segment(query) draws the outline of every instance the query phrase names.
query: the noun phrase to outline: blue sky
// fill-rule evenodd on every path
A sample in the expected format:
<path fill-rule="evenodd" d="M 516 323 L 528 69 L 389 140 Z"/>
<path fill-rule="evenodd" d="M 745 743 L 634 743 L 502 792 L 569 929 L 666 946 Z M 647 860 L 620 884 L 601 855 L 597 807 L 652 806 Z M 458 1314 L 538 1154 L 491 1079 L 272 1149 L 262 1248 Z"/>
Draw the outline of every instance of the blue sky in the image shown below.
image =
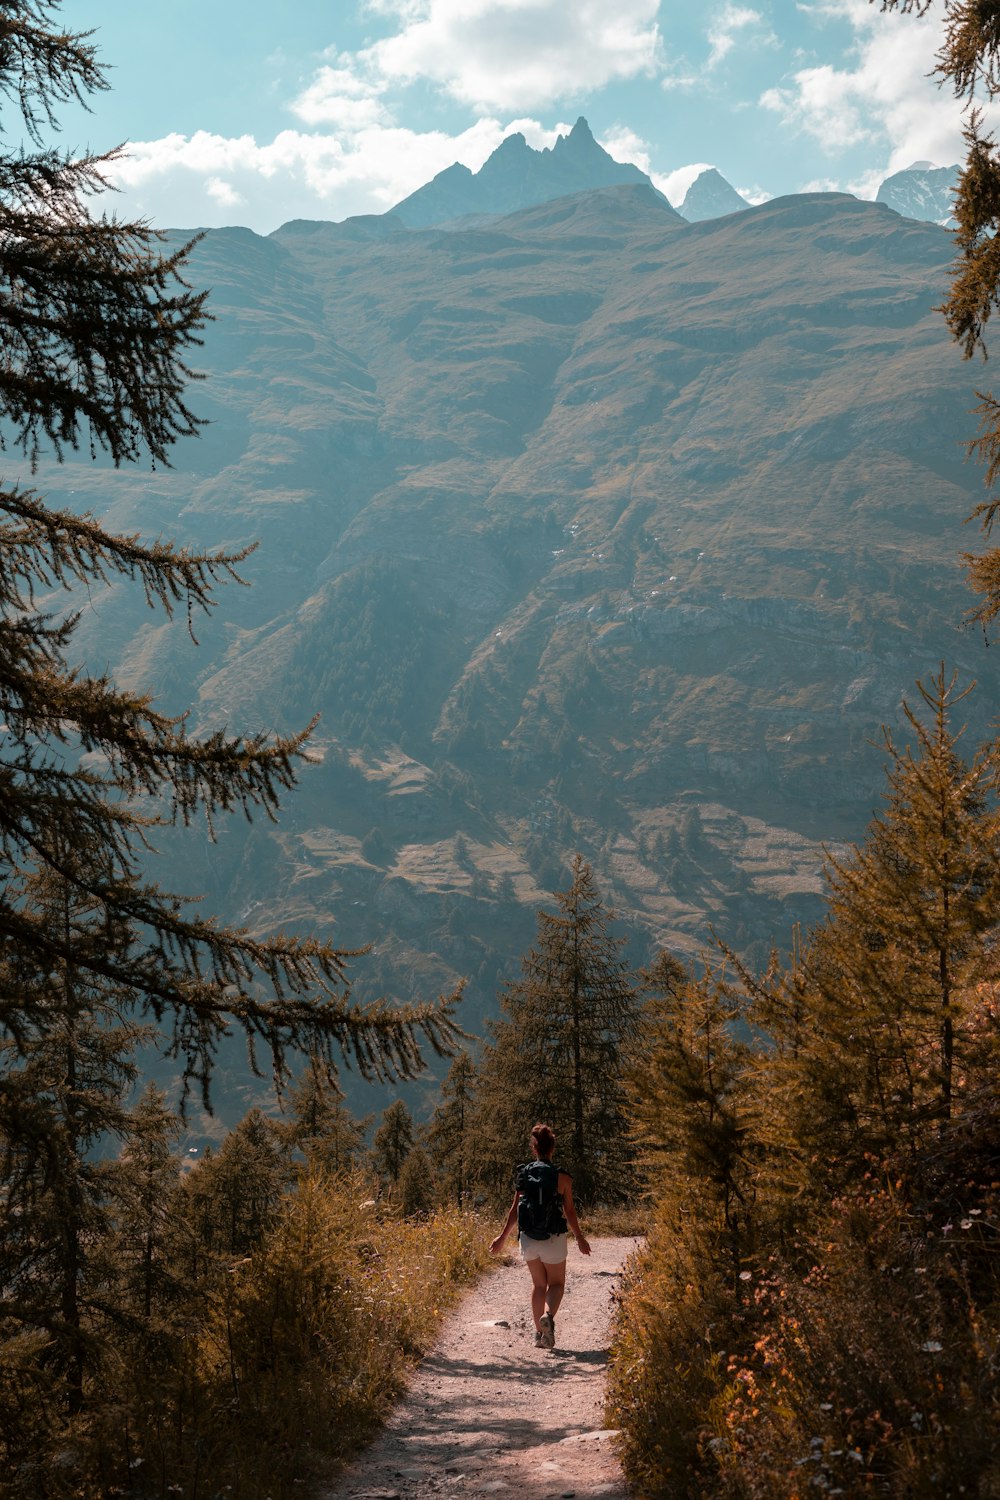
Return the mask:
<path fill-rule="evenodd" d="M 882 177 L 918 159 L 949 165 L 961 155 L 960 114 L 954 99 L 927 77 L 940 36 L 940 0 L 927 18 L 883 14 L 866 0 L 523 0 L 298 0 L 285 6 L 259 0 L 173 0 L 165 10 L 125 0 L 63 0 L 62 19 L 71 28 L 93 28 L 113 88 L 94 97 L 92 113 L 63 112 L 63 143 L 102 149 L 127 139 L 131 157 L 119 170 L 118 212 L 143 212 L 164 228 L 243 223 L 265 234 L 294 217 L 334 219 L 384 210 L 456 159 L 476 170 L 510 130 L 521 129 L 533 146 L 551 145 L 581 114 L 614 157 L 637 162 L 676 203 L 701 165 L 713 165 L 751 200 L 822 187 L 873 196 Z"/>

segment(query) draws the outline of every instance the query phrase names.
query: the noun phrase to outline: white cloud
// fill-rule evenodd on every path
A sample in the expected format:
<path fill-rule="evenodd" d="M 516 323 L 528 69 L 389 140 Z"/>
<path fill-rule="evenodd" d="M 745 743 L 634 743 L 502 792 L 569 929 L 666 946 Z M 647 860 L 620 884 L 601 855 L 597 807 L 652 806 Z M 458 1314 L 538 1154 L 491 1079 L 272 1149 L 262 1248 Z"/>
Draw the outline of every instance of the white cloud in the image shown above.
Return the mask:
<path fill-rule="evenodd" d="M 357 56 L 362 66 L 380 80 L 398 86 L 427 81 L 451 98 L 480 112 L 531 110 L 571 96 L 578 97 L 615 81 L 655 74 L 661 63 L 661 41 L 656 21 L 660 0 L 577 0 L 570 6 L 563 0 L 429 0 L 400 4 L 382 0 L 378 12 L 393 15 L 402 23 L 394 35 L 378 40 Z"/>
<path fill-rule="evenodd" d="M 738 35 L 754 28 L 765 28 L 765 38 L 773 43 L 773 37 L 760 12 L 748 7 L 727 3 L 709 27 L 707 35 L 710 46 L 707 68 L 713 69 L 725 59 L 736 45 Z"/>
<path fill-rule="evenodd" d="M 820 66 L 802 69 L 783 87 L 769 89 L 760 96 L 760 105 L 780 116 L 790 128 L 810 133 L 831 156 L 845 147 L 866 143 L 878 148 L 884 165 L 855 187 L 867 186 L 921 158 L 946 166 L 963 158 L 961 107 L 948 89 L 942 90 L 930 75 L 942 40 L 943 15 L 937 7 L 925 16 L 885 14 L 865 0 L 819 0 L 797 7 L 821 18 L 849 19 L 855 33 L 853 60 L 847 67 Z"/>
<path fill-rule="evenodd" d="M 756 184 L 751 187 L 737 187 L 736 191 L 752 206 L 758 206 L 773 199 L 775 195 Z"/>
<path fill-rule="evenodd" d="M 651 174 L 650 144 L 630 128 L 622 124 L 616 124 L 600 138 L 599 144 L 617 161 L 635 164 L 643 173 Z"/>
<path fill-rule="evenodd" d="M 701 173 L 712 168 L 713 164 L 701 162 L 686 165 L 666 174 L 653 174 L 654 183 L 673 206 L 678 207 L 683 202 L 688 190 Z"/>
<path fill-rule="evenodd" d="M 342 66 L 325 65 L 318 70 L 312 81 L 293 102 L 292 112 L 308 126 L 330 126 L 353 131 L 388 122 L 391 115 L 380 97 L 385 87 L 384 82 L 371 75 L 366 76 L 359 71 L 354 58 L 344 57 Z"/>
<path fill-rule="evenodd" d="M 788 125 L 807 130 L 830 152 L 880 137 L 884 122 L 873 112 L 870 92 L 866 91 L 858 74 L 835 70 L 830 64 L 802 70 L 795 75 L 793 88 L 771 88 L 762 94 L 759 102 L 764 108 L 780 114 Z"/>
<path fill-rule="evenodd" d="M 230 138 L 202 131 L 190 137 L 174 134 L 155 141 L 131 143 L 128 158 L 115 169 L 115 180 L 127 198 L 127 210 L 150 215 L 158 224 L 179 227 L 212 226 L 233 222 L 232 208 L 242 206 L 240 222 L 263 233 L 294 217 L 338 219 L 358 214 L 383 212 L 456 160 L 476 171 L 507 135 L 519 130 L 536 150 L 554 144 L 559 134 L 569 133 L 568 123 L 549 129 L 532 118 L 515 118 L 506 123 L 485 117 L 455 136 L 442 131 L 420 132 L 390 124 L 377 124 L 337 134 L 284 130 L 271 143 L 259 143 L 251 136 Z"/>
<path fill-rule="evenodd" d="M 227 208 L 234 207 L 244 202 L 243 198 L 233 187 L 231 183 L 219 177 L 211 177 L 206 180 L 205 189 L 208 196 L 222 207 Z"/>
<path fill-rule="evenodd" d="M 355 53 L 328 48 L 317 70 L 288 105 L 300 128 L 283 131 L 268 143 L 246 136 L 227 138 L 204 131 L 135 143 L 114 178 L 129 197 L 129 209 L 149 214 L 161 223 L 220 223 L 237 204 L 248 204 L 246 223 L 270 230 L 291 216 L 339 217 L 386 210 L 456 160 L 476 171 L 506 135 L 520 129 L 532 147 L 551 146 L 569 127 L 544 128 L 531 112 L 566 96 L 580 97 L 613 82 L 654 73 L 660 65 L 661 44 L 656 21 L 660 0 L 546 0 L 368 0 L 367 11 L 390 23 L 389 34 Z M 479 118 L 464 131 L 406 129 L 400 125 L 407 88 L 418 84 L 467 107 Z M 645 143 L 628 131 L 612 131 L 613 154 L 646 151 Z"/>

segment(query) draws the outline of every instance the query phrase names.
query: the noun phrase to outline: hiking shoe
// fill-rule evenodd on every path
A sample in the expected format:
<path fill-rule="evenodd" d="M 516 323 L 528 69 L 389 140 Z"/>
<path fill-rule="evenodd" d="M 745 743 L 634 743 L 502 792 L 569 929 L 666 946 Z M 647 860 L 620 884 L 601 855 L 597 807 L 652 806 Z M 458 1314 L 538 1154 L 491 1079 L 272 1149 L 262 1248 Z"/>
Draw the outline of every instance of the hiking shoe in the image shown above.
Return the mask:
<path fill-rule="evenodd" d="M 545 1347 L 543 1334 L 541 1330 L 536 1330 L 535 1335 L 535 1347 L 538 1348 Z"/>
<path fill-rule="evenodd" d="M 540 1346 L 549 1349 L 555 1348 L 555 1325 L 553 1316 L 547 1311 L 540 1317 L 540 1329 L 539 1334 Z"/>

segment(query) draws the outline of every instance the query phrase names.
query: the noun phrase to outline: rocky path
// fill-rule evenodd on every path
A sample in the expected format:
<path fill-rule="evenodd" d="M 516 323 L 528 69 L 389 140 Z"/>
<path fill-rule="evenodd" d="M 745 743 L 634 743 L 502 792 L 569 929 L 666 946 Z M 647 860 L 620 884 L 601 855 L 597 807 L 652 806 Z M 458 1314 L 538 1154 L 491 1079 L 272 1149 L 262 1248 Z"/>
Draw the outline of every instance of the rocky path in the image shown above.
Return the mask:
<path fill-rule="evenodd" d="M 475 1288 L 443 1325 L 438 1343 L 417 1368 L 406 1395 L 379 1438 L 324 1492 L 323 1500 L 421 1500 L 431 1495 L 508 1500 L 555 1500 L 568 1496 L 626 1500 L 628 1491 L 615 1456 L 612 1436 L 603 1427 L 603 1394 L 612 1293 L 621 1266 L 638 1242 L 633 1239 L 595 1239 L 591 1256 L 585 1259 L 571 1244 L 566 1294 L 557 1319 L 557 1349 L 536 1349 L 528 1302 L 530 1280 L 521 1260 L 502 1265 Z"/>

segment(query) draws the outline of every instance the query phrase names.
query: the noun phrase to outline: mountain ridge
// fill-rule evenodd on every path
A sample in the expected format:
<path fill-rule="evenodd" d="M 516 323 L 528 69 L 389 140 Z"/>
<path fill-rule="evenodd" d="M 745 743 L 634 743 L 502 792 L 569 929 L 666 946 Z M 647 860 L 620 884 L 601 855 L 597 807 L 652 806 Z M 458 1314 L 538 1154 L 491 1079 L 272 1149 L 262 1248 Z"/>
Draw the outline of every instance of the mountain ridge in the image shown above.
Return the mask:
<path fill-rule="evenodd" d="M 956 223 L 953 212 L 953 198 L 961 168 L 957 164 L 947 167 L 936 167 L 931 162 L 917 162 L 885 179 L 877 190 L 876 201 L 888 205 L 905 216 L 934 223 L 953 229 Z"/>
<path fill-rule="evenodd" d="M 681 215 L 691 223 L 724 216 L 729 213 L 741 211 L 749 206 L 748 202 L 737 192 L 715 168 L 709 168 L 701 172 L 689 188 L 678 210 Z"/>
<path fill-rule="evenodd" d="M 476 1031 L 500 981 L 531 941 L 534 909 L 565 882 L 567 857 L 579 849 L 632 936 L 630 954 L 642 963 L 660 943 L 693 958 L 716 927 L 751 961 L 820 914 L 822 845 L 859 837 L 881 793 L 881 769 L 869 740 L 922 673 L 944 657 L 995 701 L 998 673 L 961 625 L 960 523 L 978 500 L 978 478 L 960 460 L 972 382 L 937 315 L 952 253 L 948 233 L 846 195 L 795 196 L 690 225 L 644 183 L 567 196 L 469 229 L 408 229 L 391 220 L 288 226 L 271 237 L 212 230 L 195 249 L 190 276 L 214 291 L 197 404 L 213 421 L 203 440 L 180 445 L 173 470 L 143 476 L 73 461 L 38 474 L 52 501 L 98 509 L 114 525 L 204 546 L 262 545 L 245 566 L 253 591 L 233 590 L 199 632 L 202 650 L 117 591 L 87 603 L 78 638 L 93 659 L 203 727 L 298 729 L 320 710 L 315 757 L 276 827 L 226 828 L 218 845 L 178 849 L 166 830 L 165 883 L 205 892 L 207 909 L 261 931 L 280 925 L 376 950 L 357 964 L 358 996 L 432 994 L 468 976 L 467 1024 Z"/>
<path fill-rule="evenodd" d="M 616 162 L 595 140 L 584 117 L 580 116 L 568 135 L 559 135 L 553 147 L 534 150 L 519 131 L 506 137 L 476 173 L 460 163 L 454 163 L 394 206 L 389 212 L 409 228 L 422 228 L 474 215 L 503 215 L 572 193 L 626 183 L 643 183 L 654 189 L 651 179 L 632 164 Z"/>

